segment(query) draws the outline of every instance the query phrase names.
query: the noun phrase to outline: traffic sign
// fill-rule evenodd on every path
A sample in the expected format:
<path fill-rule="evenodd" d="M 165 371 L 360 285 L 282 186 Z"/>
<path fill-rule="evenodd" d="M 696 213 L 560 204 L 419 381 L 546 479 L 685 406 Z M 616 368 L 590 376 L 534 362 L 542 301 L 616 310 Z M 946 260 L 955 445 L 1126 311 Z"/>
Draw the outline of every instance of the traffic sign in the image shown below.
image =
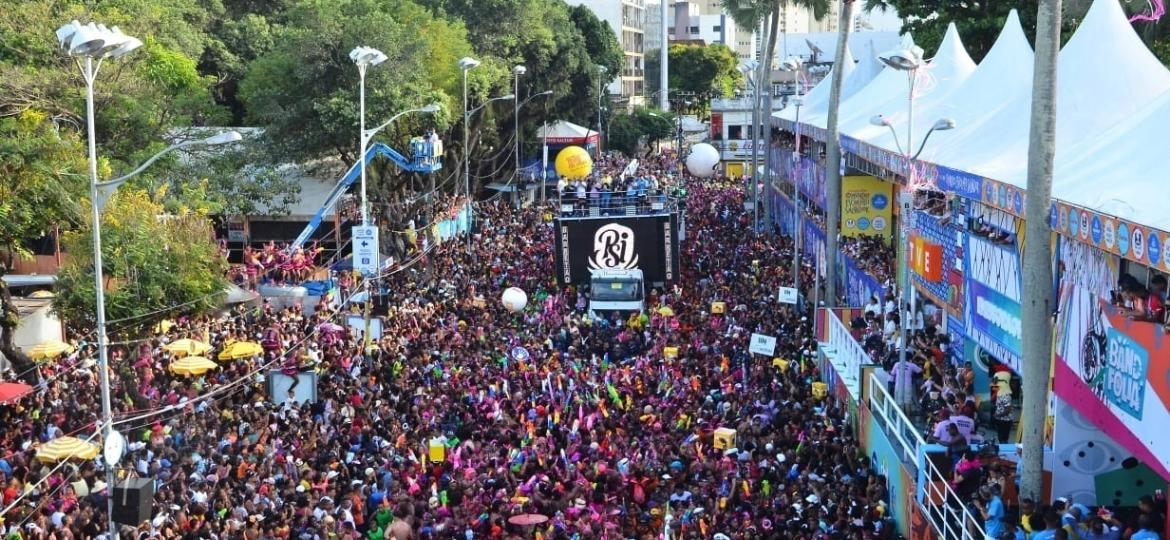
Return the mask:
<path fill-rule="evenodd" d="M 366 276 L 373 276 L 379 271 L 381 262 L 379 246 L 378 228 L 375 226 L 361 225 L 352 227 L 352 246 L 353 268 Z"/>

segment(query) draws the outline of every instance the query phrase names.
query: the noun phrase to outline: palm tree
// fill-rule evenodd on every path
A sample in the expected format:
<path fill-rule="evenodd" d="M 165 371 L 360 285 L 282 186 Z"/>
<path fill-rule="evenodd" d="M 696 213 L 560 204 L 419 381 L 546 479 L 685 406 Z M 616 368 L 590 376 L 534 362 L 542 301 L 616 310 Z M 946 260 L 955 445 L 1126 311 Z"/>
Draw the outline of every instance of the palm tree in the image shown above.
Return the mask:
<path fill-rule="evenodd" d="M 827 123 L 826 159 L 826 250 L 827 258 L 825 271 L 826 303 L 827 307 L 835 307 L 838 298 L 837 287 L 837 267 L 836 260 L 840 214 L 841 168 L 841 159 L 839 131 L 839 108 L 844 74 L 843 63 L 853 20 L 853 0 L 842 0 L 838 28 L 839 33 L 835 52 L 834 67 L 832 75 Z"/>
<path fill-rule="evenodd" d="M 766 35 L 766 45 L 759 71 L 756 76 L 757 88 L 753 103 L 754 110 L 760 110 L 761 93 L 765 95 L 765 116 L 760 122 L 770 126 L 770 117 L 772 109 L 770 85 L 770 76 L 772 69 L 772 61 L 776 51 L 778 27 L 782 8 L 790 6 L 802 7 L 811 11 L 818 20 L 823 18 L 829 11 L 831 0 L 721 0 L 722 6 L 740 28 L 759 29 L 770 18 L 770 23 Z M 771 171 L 770 150 L 766 155 L 765 171 Z M 755 165 L 757 164 L 753 163 L 752 177 L 753 185 L 757 185 Z M 765 222 L 771 224 L 771 218 L 767 213 L 769 205 L 765 205 Z M 755 135 L 758 125 L 751 130 Z M 755 203 L 759 204 L 758 197 Z"/>
<path fill-rule="evenodd" d="M 1022 304 L 1022 351 L 1024 372 L 1032 375 L 1025 379 L 1020 427 L 1023 437 L 1023 468 L 1020 489 L 1021 497 L 1040 497 L 1042 488 L 1042 458 L 1047 410 L 1047 397 L 1052 345 L 1052 314 L 1054 310 L 1049 213 L 1054 166 L 1056 114 L 1055 105 L 1057 57 L 1061 41 L 1061 0 L 1039 0 L 1038 9 L 1035 49 L 1027 180 L 1025 237 L 1023 252 L 1023 290 L 1028 291 Z"/>

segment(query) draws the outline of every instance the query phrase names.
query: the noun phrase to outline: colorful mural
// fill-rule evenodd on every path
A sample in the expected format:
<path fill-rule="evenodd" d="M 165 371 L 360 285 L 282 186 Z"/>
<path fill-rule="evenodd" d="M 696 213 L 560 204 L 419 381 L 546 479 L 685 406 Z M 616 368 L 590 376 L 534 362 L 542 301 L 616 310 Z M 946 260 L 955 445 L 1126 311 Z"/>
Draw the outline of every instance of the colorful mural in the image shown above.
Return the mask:
<path fill-rule="evenodd" d="M 888 513 L 897 523 L 899 533 L 911 538 L 921 538 L 910 534 L 911 524 L 915 523 L 912 509 L 917 503 L 915 499 L 916 489 L 915 476 L 899 458 L 898 453 L 883 430 L 879 418 L 872 414 L 864 403 L 858 409 L 858 422 L 861 439 L 865 451 L 871 460 L 872 467 L 880 474 L 885 475 L 890 499 Z M 919 518 L 920 523 L 926 521 Z"/>
<path fill-rule="evenodd" d="M 952 225 L 952 219 L 943 220 L 924 211 L 915 211 L 914 234 L 942 247 L 941 280 L 930 280 L 917 273 L 912 275 L 914 285 L 925 296 L 937 305 L 943 308 L 951 315 L 961 321 L 964 314 L 965 305 L 964 250 L 964 233 Z"/>
<path fill-rule="evenodd" d="M 1021 320 L 1021 277 L 1018 251 L 1014 246 L 1004 247 L 983 238 L 967 234 L 966 238 L 965 259 L 966 265 L 965 274 L 967 278 L 966 319 L 967 334 L 974 341 L 1017 373 L 1023 375 L 1020 358 Z"/>
<path fill-rule="evenodd" d="M 1109 304 L 1109 299 L 1118 271 L 1118 257 L 1061 236 L 1059 244 L 1059 259 L 1061 274 L 1058 303 L 1059 309 L 1055 327 L 1056 351 L 1054 390 L 1059 397 L 1070 405 L 1103 435 L 1166 478 L 1170 478 L 1170 433 L 1165 427 L 1170 424 L 1170 338 L 1160 324 L 1132 321 Z"/>

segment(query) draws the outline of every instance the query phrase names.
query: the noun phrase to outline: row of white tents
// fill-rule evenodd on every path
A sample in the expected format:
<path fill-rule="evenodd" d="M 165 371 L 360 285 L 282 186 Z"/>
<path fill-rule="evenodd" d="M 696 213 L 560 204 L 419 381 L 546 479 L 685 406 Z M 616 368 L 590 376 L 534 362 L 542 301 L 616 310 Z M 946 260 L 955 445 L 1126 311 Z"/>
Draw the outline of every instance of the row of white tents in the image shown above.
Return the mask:
<path fill-rule="evenodd" d="M 1058 64 L 1055 199 L 1164 231 L 1170 231 L 1170 184 L 1160 178 L 1170 133 L 1170 73 L 1138 38 L 1117 0 L 1096 0 L 1076 31 L 1060 52 Z M 915 78 L 913 126 L 907 125 L 909 88 L 908 73 L 882 67 L 872 46 L 858 63 L 850 58 L 840 66 L 846 70 L 840 109 L 841 134 L 892 152 L 902 153 L 889 128 L 870 124 L 871 117 L 881 114 L 890 120 L 905 145 L 908 127 L 913 127 L 912 153 L 935 122 L 946 117 L 955 121 L 954 130 L 934 132 L 919 160 L 1025 188 L 1026 182 L 1033 60 L 1033 51 L 1013 10 L 992 49 L 978 66 L 969 57 L 953 24 L 936 53 Z M 814 132 L 823 130 L 827 123 L 830 76 L 806 95 L 798 123 Z M 774 123 L 790 127 L 797 114 L 793 106 L 775 114 Z"/>

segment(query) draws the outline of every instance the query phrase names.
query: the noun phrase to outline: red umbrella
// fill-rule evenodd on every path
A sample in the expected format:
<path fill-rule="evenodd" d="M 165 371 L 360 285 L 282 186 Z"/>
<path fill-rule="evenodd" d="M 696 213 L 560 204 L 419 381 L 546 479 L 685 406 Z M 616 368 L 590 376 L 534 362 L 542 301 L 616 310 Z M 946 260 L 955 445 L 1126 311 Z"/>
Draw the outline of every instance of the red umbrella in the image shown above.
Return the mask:
<path fill-rule="evenodd" d="M 8 382 L 0 382 L 0 404 L 7 404 L 15 401 L 30 393 L 33 388 L 27 384 Z"/>

